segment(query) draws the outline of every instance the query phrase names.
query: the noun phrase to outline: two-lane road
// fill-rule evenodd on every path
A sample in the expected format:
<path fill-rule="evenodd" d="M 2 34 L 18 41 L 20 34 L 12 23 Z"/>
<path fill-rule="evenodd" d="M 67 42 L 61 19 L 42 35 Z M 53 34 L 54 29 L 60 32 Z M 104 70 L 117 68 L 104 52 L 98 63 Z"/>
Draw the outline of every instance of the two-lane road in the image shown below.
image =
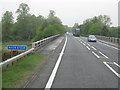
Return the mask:
<path fill-rule="evenodd" d="M 102 43 L 88 43 L 85 38 L 74 37 L 71 35 L 67 35 L 67 42 L 66 47 L 57 71 L 55 75 L 54 80 L 52 83 L 52 84 L 51 88 L 118 88 L 118 77 L 102 62 L 113 62 L 113 61 L 117 63 L 118 58 L 117 53 L 118 55 L 117 50 L 114 50 L 111 48 L 101 44 Z M 112 53 L 109 53 L 110 52 Z M 48 81 L 49 83 L 49 80 Z"/>

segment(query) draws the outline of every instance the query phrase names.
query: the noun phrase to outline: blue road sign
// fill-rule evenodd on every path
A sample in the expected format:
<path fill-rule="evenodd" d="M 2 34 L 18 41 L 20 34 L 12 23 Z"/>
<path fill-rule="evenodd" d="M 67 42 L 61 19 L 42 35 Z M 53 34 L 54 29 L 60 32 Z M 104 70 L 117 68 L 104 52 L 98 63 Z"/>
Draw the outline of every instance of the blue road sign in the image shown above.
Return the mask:
<path fill-rule="evenodd" d="M 8 50 L 27 50 L 27 46 L 17 46 L 9 45 L 8 48 Z"/>

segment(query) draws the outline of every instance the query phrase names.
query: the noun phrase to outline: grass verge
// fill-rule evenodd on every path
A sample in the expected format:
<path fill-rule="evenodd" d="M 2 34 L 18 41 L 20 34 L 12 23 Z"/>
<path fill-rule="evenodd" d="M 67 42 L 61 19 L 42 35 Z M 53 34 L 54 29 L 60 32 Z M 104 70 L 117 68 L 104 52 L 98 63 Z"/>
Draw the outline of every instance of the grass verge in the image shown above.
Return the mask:
<path fill-rule="evenodd" d="M 2 88 L 19 88 L 23 85 L 24 85 L 27 80 L 31 77 L 32 77 L 32 76 L 35 72 L 40 66 L 41 65 L 42 65 L 45 59 L 46 56 L 47 58 L 47 55 L 39 54 L 34 54 L 36 55 L 31 55 L 26 57 L 22 59 L 18 62 L 12 66 L 11 66 L 7 68 L 3 68 L 2 79 Z"/>

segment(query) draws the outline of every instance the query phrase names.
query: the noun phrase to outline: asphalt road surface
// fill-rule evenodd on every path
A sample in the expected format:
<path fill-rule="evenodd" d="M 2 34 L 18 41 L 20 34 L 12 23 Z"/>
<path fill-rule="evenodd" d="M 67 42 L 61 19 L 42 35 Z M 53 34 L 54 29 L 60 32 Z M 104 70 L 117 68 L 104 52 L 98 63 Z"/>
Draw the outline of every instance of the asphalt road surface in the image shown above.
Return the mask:
<path fill-rule="evenodd" d="M 118 64 L 118 49 L 114 47 L 97 41 L 98 42 L 88 42 L 86 37 L 75 37 L 71 34 L 69 32 L 66 36 L 66 40 L 64 45 L 62 45 L 62 51 L 60 48 L 61 53 L 59 52 L 55 55 L 54 55 L 56 58 L 51 58 L 51 60 L 48 60 L 46 66 L 44 66 L 37 76 L 36 75 L 35 79 L 30 82 L 26 87 L 29 88 L 72 88 L 118 88 L 118 80 L 120 77 L 119 73 L 118 75 L 118 70 L 120 67 Z M 57 64 L 50 64 L 48 63 L 53 63 L 53 62 Z M 46 52 L 47 51 L 43 52 L 46 53 Z M 52 67 L 52 69 L 49 68 Z M 57 56 L 58 54 L 58 58 Z"/>
<path fill-rule="evenodd" d="M 60 64 L 53 82 L 51 88 L 118 88 L 118 82 L 119 74 L 116 72 L 118 72 L 119 65 L 117 64 L 118 62 L 118 50 L 114 48 L 107 46 L 99 42 L 87 42 L 87 39 L 83 37 L 75 37 L 70 34 L 68 35 L 67 36 L 67 43 L 63 57 Z M 116 75 L 118 74 L 118 76 Z"/>

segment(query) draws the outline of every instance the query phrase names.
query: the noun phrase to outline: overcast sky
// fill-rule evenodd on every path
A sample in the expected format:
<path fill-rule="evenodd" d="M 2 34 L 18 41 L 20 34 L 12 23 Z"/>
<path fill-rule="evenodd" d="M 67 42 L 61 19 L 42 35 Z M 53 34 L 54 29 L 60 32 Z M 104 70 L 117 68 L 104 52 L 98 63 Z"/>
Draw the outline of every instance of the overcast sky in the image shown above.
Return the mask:
<path fill-rule="evenodd" d="M 54 10 L 56 12 L 56 16 L 58 16 L 62 21 L 64 25 L 66 25 L 73 26 L 75 22 L 76 23 L 82 24 L 85 19 L 91 18 L 95 16 L 102 15 L 109 15 L 112 21 L 112 26 L 117 26 L 118 24 L 118 1 L 120 0 L 0 0 L 0 19 L 2 16 L 4 12 L 5 14 L 5 11 L 9 11 L 13 12 L 14 17 L 17 17 L 17 14 L 14 12 L 18 9 L 19 5 L 19 4 L 24 3 L 28 4 L 28 5 L 30 8 L 30 14 L 35 14 L 36 16 L 41 15 L 45 17 L 47 17 L 49 13 L 49 10 Z"/>

